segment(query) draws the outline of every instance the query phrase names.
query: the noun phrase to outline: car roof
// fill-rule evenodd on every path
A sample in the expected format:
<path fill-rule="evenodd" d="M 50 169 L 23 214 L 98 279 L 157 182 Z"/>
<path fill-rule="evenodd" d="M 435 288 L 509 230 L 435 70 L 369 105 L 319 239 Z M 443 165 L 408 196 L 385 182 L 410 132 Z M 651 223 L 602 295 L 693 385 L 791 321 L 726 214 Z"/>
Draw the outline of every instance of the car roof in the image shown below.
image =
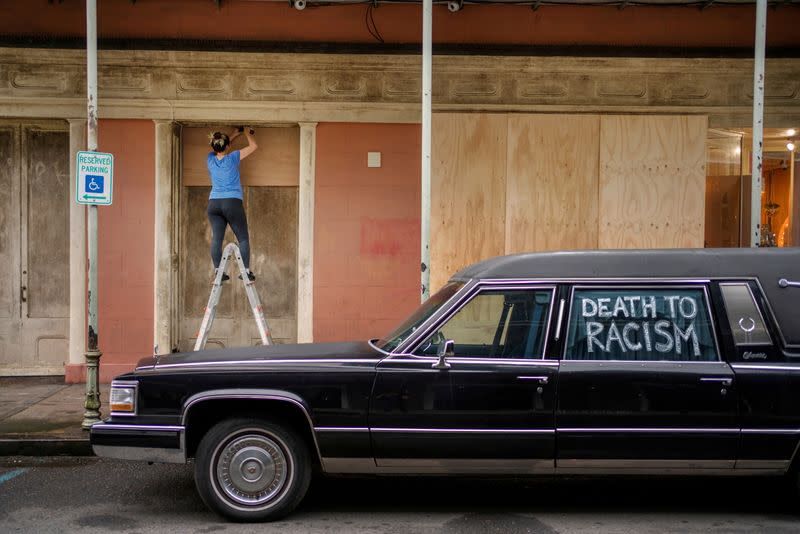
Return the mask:
<path fill-rule="evenodd" d="M 451 280 L 460 281 L 479 279 L 557 279 L 613 279 L 624 278 L 641 279 L 664 278 L 688 280 L 726 278 L 756 278 L 765 291 L 786 343 L 800 346 L 800 288 L 781 288 L 777 282 L 783 277 L 791 281 L 800 281 L 800 248 L 729 248 L 725 249 L 674 249 L 570 251 L 518 254 L 493 258 L 472 265 L 455 274 Z"/>

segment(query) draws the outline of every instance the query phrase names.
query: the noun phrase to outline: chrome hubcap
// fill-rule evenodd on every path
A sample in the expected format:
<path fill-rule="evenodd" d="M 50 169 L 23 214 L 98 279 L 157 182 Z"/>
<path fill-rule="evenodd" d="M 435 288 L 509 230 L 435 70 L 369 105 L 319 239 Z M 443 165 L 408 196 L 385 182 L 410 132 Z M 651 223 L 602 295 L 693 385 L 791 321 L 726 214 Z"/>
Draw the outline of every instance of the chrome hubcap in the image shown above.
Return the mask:
<path fill-rule="evenodd" d="M 216 473 L 221 488 L 227 496 L 238 503 L 251 506 L 266 503 L 275 497 L 285 485 L 287 477 L 287 463 L 285 455 L 276 442 L 265 436 L 254 434 L 248 434 L 234 439 L 224 446 L 217 460 Z"/>

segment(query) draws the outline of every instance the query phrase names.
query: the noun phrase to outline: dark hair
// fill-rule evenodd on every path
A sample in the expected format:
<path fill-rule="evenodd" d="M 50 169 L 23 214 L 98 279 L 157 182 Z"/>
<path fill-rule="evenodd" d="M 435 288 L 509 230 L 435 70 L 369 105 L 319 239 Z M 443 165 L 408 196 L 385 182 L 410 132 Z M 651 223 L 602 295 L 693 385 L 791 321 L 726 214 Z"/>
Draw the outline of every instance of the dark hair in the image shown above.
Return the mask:
<path fill-rule="evenodd" d="M 212 137 L 210 144 L 215 153 L 219 153 L 222 152 L 229 146 L 230 142 L 229 136 L 227 134 L 219 132 L 215 132 Z"/>

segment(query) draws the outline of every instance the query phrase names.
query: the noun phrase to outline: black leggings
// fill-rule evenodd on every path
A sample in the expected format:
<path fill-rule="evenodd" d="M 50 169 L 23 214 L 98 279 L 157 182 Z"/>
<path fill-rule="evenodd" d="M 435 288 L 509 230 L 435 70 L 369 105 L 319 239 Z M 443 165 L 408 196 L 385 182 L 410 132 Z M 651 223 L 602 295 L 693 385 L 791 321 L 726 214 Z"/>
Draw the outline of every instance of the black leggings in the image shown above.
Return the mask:
<path fill-rule="evenodd" d="M 220 199 L 210 199 L 208 204 L 207 213 L 212 230 L 212 237 L 210 250 L 214 268 L 218 268 L 221 260 L 222 252 L 222 246 L 227 225 L 229 225 L 236 237 L 245 268 L 249 269 L 250 260 L 249 236 L 247 223 L 242 200 L 237 198 L 224 198 Z"/>

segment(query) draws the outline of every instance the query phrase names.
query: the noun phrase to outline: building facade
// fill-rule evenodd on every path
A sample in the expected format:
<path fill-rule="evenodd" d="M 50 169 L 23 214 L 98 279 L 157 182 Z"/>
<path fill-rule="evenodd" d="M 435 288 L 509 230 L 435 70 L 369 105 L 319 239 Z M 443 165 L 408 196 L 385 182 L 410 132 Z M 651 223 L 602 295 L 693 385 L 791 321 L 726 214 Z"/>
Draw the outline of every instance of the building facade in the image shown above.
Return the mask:
<path fill-rule="evenodd" d="M 99 324 L 102 379 L 128 370 L 145 354 L 190 349 L 210 288 L 209 228 L 204 214 L 209 185 L 204 166 L 208 132 L 241 124 L 253 125 L 260 148 L 242 167 L 254 269 L 274 338 L 280 342 L 338 340 L 381 336 L 418 304 L 420 259 L 420 5 L 336 5 L 296 10 L 284 3 L 237 0 L 217 2 L 108 0 L 99 5 L 99 150 L 115 154 L 115 202 L 99 209 Z M 520 251 L 597 248 L 740 246 L 746 243 L 747 134 L 752 120 L 754 6 L 666 7 L 467 5 L 456 14 L 439 5 L 434 11 L 431 285 L 434 291 L 459 267 L 483 258 Z M 75 154 L 86 147 L 85 14 L 83 2 L 66 0 L 58 3 L 12 2 L 0 28 L 0 151 L 7 164 L 0 174 L 0 253 L 9 260 L 0 266 L 0 374 L 65 374 L 68 381 L 81 381 L 85 346 L 86 232 L 84 208 L 74 204 Z M 765 118 L 776 174 L 765 177 L 772 214 L 781 246 L 800 243 L 793 230 L 795 156 L 783 148 L 793 128 L 800 129 L 800 6 L 789 3 L 769 12 Z M 224 295 L 209 346 L 252 345 L 258 338 L 242 289 L 233 283 Z"/>

